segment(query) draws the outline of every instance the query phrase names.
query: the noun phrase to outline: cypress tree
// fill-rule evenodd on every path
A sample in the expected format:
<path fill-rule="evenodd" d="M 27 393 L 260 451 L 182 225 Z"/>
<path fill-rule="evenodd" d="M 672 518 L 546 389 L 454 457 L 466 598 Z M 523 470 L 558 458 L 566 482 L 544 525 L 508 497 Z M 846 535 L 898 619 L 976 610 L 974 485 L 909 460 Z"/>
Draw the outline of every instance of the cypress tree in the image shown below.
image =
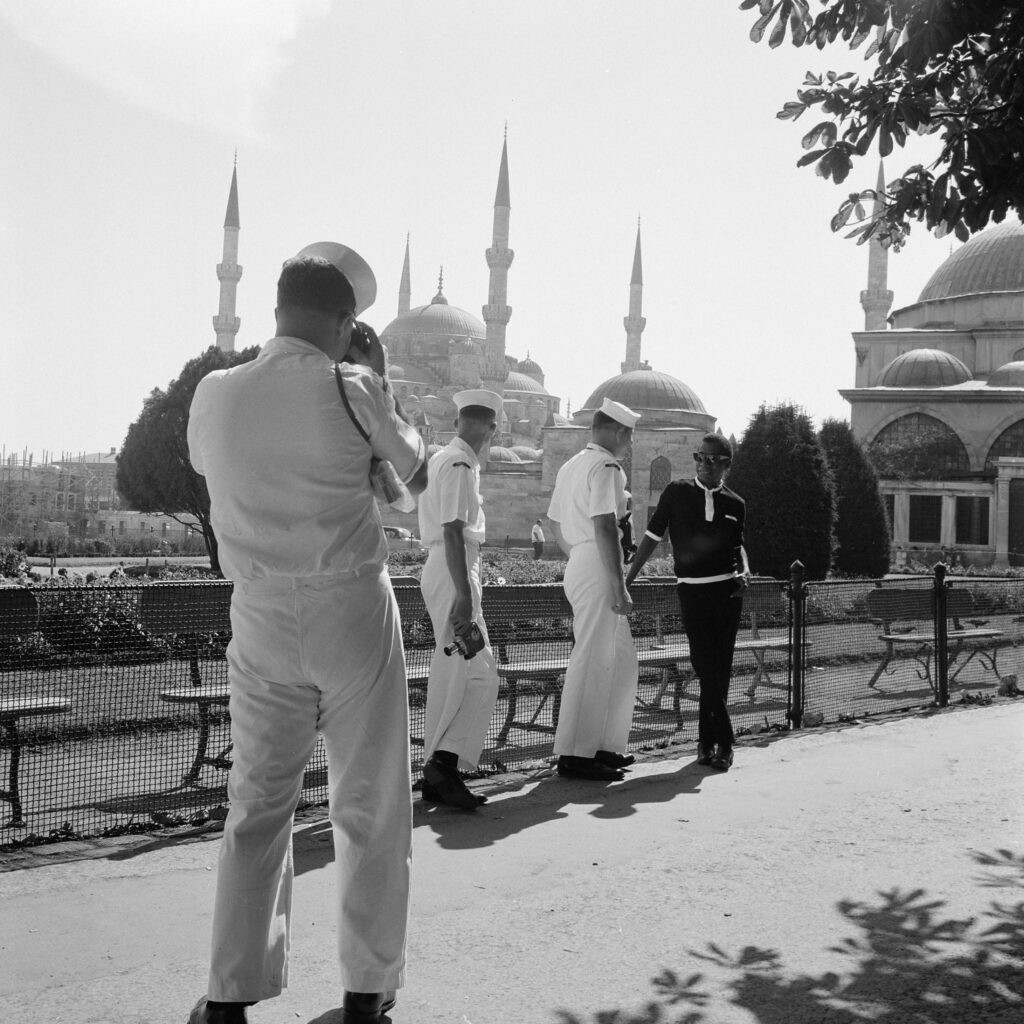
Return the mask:
<path fill-rule="evenodd" d="M 751 419 L 736 452 L 727 484 L 747 502 L 745 541 L 753 572 L 782 579 L 789 576 L 791 563 L 798 559 L 805 565 L 807 579 L 824 579 L 830 568 L 833 548 L 834 500 L 832 481 L 825 457 L 808 415 L 791 403 L 772 407 L 763 405 Z"/>
<path fill-rule="evenodd" d="M 863 448 L 854 436 L 850 424 L 840 420 L 828 420 L 823 423 L 819 436 L 833 479 L 836 503 L 836 549 L 833 562 L 834 571 L 846 575 L 881 577 L 888 571 L 890 543 L 887 518 L 875 471 Z"/>

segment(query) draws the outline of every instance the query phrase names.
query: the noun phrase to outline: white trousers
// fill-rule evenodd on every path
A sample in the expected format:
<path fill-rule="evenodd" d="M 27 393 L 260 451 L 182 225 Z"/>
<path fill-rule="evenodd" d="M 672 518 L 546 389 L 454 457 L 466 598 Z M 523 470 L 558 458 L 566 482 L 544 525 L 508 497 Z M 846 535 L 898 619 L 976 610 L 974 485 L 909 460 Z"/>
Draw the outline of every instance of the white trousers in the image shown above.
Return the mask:
<path fill-rule="evenodd" d="M 425 758 L 438 749 L 456 753 L 462 770 L 471 770 L 477 767 L 497 699 L 499 684 L 494 659 L 481 609 L 482 596 L 479 546 L 468 542 L 466 550 L 473 605 L 473 617 L 485 638 L 487 646 L 468 661 L 456 653 L 450 656 L 443 654 L 443 647 L 452 643 L 454 636 L 450 615 L 456 594 L 447 565 L 444 545 L 435 545 L 430 549 L 421 580 L 421 589 L 432 623 L 436 645 L 429 670 L 424 734 Z"/>
<path fill-rule="evenodd" d="M 325 741 L 336 869 L 341 986 L 349 991 L 380 992 L 403 986 L 412 836 L 407 689 L 398 611 L 388 576 L 383 573 L 353 578 L 278 579 L 236 584 L 231 607 L 233 638 L 227 649 L 234 758 L 228 785 L 230 806 L 220 853 L 214 915 L 209 999 L 228 1001 L 259 1001 L 278 995 L 287 984 L 292 878 L 292 824 L 306 766 L 320 732 Z"/>
<path fill-rule="evenodd" d="M 613 613 L 607 575 L 596 542 L 572 546 L 562 586 L 573 608 L 574 646 L 568 663 L 554 745 L 555 755 L 593 757 L 599 749 L 623 753 L 627 745 L 638 683 L 638 661 L 627 618 Z"/>

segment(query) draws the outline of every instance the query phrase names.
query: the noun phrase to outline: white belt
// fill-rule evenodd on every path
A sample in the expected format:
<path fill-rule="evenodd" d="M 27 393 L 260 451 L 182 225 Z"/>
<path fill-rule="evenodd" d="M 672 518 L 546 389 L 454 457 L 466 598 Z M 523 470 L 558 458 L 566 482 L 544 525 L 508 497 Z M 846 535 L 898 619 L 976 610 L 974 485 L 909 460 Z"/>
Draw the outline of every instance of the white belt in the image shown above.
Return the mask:
<path fill-rule="evenodd" d="M 676 577 L 676 584 L 700 585 L 724 581 L 737 578 L 738 573 L 728 573 L 713 576 L 696 578 L 692 577 Z"/>

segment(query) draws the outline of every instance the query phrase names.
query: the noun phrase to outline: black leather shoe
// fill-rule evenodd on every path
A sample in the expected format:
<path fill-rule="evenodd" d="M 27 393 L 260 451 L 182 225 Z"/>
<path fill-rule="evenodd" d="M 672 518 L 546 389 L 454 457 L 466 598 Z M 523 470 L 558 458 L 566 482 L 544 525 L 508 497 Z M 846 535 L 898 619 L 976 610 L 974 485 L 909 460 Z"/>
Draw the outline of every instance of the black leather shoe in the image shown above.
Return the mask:
<path fill-rule="evenodd" d="M 596 760 L 613 768 L 622 770 L 627 768 L 634 764 L 636 759 L 634 755 L 624 754 L 611 751 L 599 750 L 595 756 Z"/>
<path fill-rule="evenodd" d="M 441 764 L 432 759 L 425 764 L 423 770 L 424 777 L 423 794 L 424 798 L 433 802 L 468 810 L 475 810 L 487 799 L 478 797 L 470 791 L 456 769 Z"/>
<path fill-rule="evenodd" d="M 380 1024 L 384 1018 L 384 1014 L 391 1010 L 395 1004 L 395 992 L 367 993 L 345 992 L 343 999 L 340 1024 Z"/>
<path fill-rule="evenodd" d="M 208 997 L 204 996 L 197 1003 L 191 1012 L 187 1024 L 247 1024 L 247 1018 L 245 1004 L 236 1004 L 228 1008 L 218 1008 L 212 1009 L 207 1005 Z"/>
<path fill-rule="evenodd" d="M 706 766 L 710 765 L 714 757 L 715 751 L 714 746 L 705 746 L 699 744 L 697 754 L 697 764 Z"/>
<path fill-rule="evenodd" d="M 733 763 L 733 754 L 732 750 L 721 745 L 718 745 L 713 756 L 709 762 L 711 767 L 724 772 L 729 770 Z"/>
<path fill-rule="evenodd" d="M 624 778 L 622 770 L 615 768 L 594 758 L 588 758 L 564 755 L 559 757 L 557 771 L 560 776 L 605 782 L 620 781 Z"/>

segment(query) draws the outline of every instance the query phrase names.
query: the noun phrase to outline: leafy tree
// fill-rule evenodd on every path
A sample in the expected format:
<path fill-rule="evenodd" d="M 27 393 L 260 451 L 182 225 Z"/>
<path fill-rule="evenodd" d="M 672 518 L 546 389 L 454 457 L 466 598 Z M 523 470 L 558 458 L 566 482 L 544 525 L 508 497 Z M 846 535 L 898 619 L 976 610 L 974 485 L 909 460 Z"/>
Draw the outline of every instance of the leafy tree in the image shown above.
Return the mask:
<path fill-rule="evenodd" d="M 186 432 L 191 401 L 199 381 L 209 373 L 254 359 L 259 351 L 258 345 L 236 352 L 225 352 L 214 345 L 201 355 L 187 362 L 178 378 L 170 382 L 166 391 L 157 388 L 146 398 L 140 416 L 129 428 L 117 461 L 117 488 L 127 504 L 138 511 L 165 514 L 183 523 L 180 515 L 189 514 L 198 520 L 214 572 L 220 573 L 216 539 L 210 520 L 210 501 L 204 478 L 195 472 L 190 465 Z"/>
<path fill-rule="evenodd" d="M 824 578 L 830 569 L 833 548 L 834 500 L 832 480 L 825 457 L 808 415 L 794 405 L 784 404 L 774 407 L 762 405 L 750 421 L 735 454 L 728 484 L 747 501 L 745 544 L 754 572 L 781 578 L 789 576 L 791 563 L 798 558 L 805 566 L 808 579 Z"/>
<path fill-rule="evenodd" d="M 788 34 L 793 45 L 823 47 L 842 38 L 853 52 L 865 46 L 864 59 L 874 59 L 873 70 L 862 76 L 831 71 L 822 76 L 808 73 L 795 101 L 786 102 L 777 117 L 795 120 L 814 107 L 827 117 L 805 133 L 801 144 L 808 151 L 797 164 L 817 164 L 816 173 L 839 184 L 847 178 L 855 158 L 867 156 L 877 139 L 879 155 L 886 157 L 911 134 L 940 136 L 941 151 L 932 165 L 912 165 L 885 187 L 878 219 L 865 214 L 864 200 L 877 198 L 873 189 L 850 194 L 832 221 L 833 231 L 857 221 L 848 237 L 858 236 L 859 244 L 875 234 L 885 245 L 902 246 L 915 219 L 941 235 L 953 231 L 962 241 L 991 221 L 1000 222 L 1010 210 L 1024 210 L 1024 4 L 1016 0 L 818 0 L 822 9 L 812 16 L 810 0 L 741 0 L 741 9 L 760 9 L 749 36 L 757 43 L 767 34 L 769 47 L 779 47 Z"/>
<path fill-rule="evenodd" d="M 889 532 L 886 513 L 875 470 L 848 423 L 832 419 L 824 422 L 819 433 L 819 439 L 832 475 L 834 489 L 836 514 L 835 529 L 836 547 L 833 560 L 833 571 L 853 576 L 882 577 L 889 569 Z"/>

